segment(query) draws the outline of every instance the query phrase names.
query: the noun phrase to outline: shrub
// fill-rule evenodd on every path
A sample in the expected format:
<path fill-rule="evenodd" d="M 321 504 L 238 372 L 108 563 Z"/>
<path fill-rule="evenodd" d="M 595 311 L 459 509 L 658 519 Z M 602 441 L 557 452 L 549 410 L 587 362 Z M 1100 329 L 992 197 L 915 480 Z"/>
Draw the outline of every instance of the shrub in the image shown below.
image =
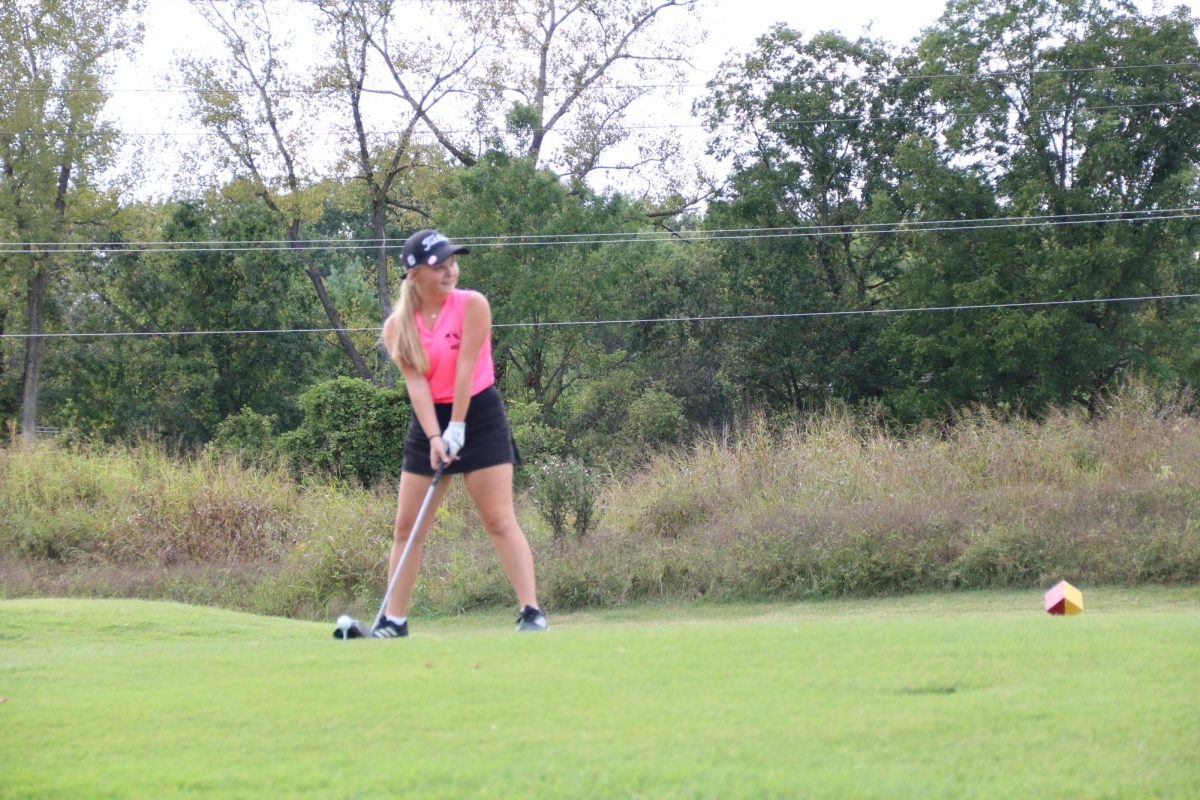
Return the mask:
<path fill-rule="evenodd" d="M 404 441 L 409 418 L 409 407 L 403 391 L 377 387 L 364 380 L 342 377 L 310 387 L 298 400 L 304 416 L 300 428 L 281 436 L 281 446 L 300 470 L 309 469 L 339 477 L 356 479 L 364 485 L 394 480 L 401 471 Z"/>
<path fill-rule="evenodd" d="M 236 458 L 242 465 L 268 465 L 274 462 L 278 453 L 278 445 L 276 437 L 277 419 L 274 415 L 262 415 L 244 406 L 238 413 L 231 415 L 218 425 L 214 439 L 208 445 L 209 449 Z"/>
<path fill-rule="evenodd" d="M 595 524 L 598 493 L 596 483 L 590 470 L 575 459 L 550 456 L 540 462 L 534 472 L 532 491 L 534 503 L 539 513 L 551 528 L 556 539 L 565 538 L 569 519 L 576 536 L 585 537 Z"/>
<path fill-rule="evenodd" d="M 538 462 L 547 455 L 562 455 L 566 448 L 566 434 L 561 430 L 545 424 L 541 405 L 536 402 L 506 401 L 508 414 L 514 438 L 524 462 L 533 464 Z"/>
<path fill-rule="evenodd" d="M 657 389 L 649 389 L 630 404 L 623 430 L 626 435 L 642 444 L 649 445 L 672 443 L 679 441 L 685 432 L 687 423 L 680 400 L 668 392 Z"/>

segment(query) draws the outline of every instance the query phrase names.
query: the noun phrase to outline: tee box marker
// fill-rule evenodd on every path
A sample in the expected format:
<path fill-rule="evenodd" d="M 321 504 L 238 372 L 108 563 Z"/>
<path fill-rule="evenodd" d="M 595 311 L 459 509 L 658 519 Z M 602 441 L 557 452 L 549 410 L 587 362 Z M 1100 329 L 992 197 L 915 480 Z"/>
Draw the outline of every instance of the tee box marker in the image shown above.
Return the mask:
<path fill-rule="evenodd" d="M 1044 594 L 1044 606 L 1047 613 L 1054 615 L 1073 615 L 1081 613 L 1083 609 L 1083 600 L 1081 591 L 1065 580 L 1060 582 Z"/>

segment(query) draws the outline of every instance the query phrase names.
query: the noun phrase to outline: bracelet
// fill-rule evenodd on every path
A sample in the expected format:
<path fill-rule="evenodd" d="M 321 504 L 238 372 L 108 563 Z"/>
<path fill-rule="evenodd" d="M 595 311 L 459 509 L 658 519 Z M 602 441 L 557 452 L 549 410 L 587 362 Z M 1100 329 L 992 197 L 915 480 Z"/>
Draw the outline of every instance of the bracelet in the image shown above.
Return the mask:
<path fill-rule="evenodd" d="M 430 441 L 435 438 L 442 438 L 441 434 L 440 433 L 436 433 L 432 435 L 431 436 L 427 435 L 427 439 Z"/>

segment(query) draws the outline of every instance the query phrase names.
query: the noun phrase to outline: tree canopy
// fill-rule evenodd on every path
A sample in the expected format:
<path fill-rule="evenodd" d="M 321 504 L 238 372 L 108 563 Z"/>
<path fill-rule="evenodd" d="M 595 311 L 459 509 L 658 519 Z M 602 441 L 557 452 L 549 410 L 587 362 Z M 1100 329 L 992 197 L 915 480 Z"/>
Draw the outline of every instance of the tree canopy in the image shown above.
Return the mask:
<path fill-rule="evenodd" d="M 117 143 L 101 122 L 108 59 L 136 41 L 135 6 L 8 4 L 0 27 L 10 84 L 0 90 L 0 416 L 106 438 L 154 434 L 186 448 L 203 446 L 225 429 L 305 431 L 305 391 L 348 376 L 363 408 L 391 408 L 396 373 L 377 349 L 377 329 L 395 297 L 398 247 L 409 232 L 431 225 L 472 246 L 460 282 L 491 298 L 498 377 L 526 453 L 622 464 L 759 408 L 788 416 L 834 402 L 866 407 L 899 425 L 943 417 L 977 403 L 1037 414 L 1056 404 L 1094 406 L 1117 383 L 1133 373 L 1166 386 L 1195 387 L 1200 377 L 1200 229 L 1200 43 L 1187 10 L 1147 13 L 1113 0 L 1023 0 L 1005 5 L 951 0 L 938 20 L 910 44 L 772 25 L 747 52 L 731 54 L 692 111 L 723 171 L 707 173 L 708 198 L 696 204 L 679 189 L 707 167 L 678 161 L 678 142 L 630 121 L 661 83 L 678 83 L 697 32 L 686 24 L 690 1 L 427 0 L 417 5 L 460 22 L 430 49 L 428 21 L 393 0 L 312 3 L 298 11 L 322 47 L 298 54 L 271 0 L 195 1 L 225 49 L 181 64 L 193 122 L 207 134 L 189 166 L 195 178 L 170 199 L 138 202 L 96 182 Z M 665 164 L 672 175 L 650 194 L 599 187 L 593 173 L 610 166 L 657 175 Z M 90 44 L 68 49 L 69 29 Z"/>

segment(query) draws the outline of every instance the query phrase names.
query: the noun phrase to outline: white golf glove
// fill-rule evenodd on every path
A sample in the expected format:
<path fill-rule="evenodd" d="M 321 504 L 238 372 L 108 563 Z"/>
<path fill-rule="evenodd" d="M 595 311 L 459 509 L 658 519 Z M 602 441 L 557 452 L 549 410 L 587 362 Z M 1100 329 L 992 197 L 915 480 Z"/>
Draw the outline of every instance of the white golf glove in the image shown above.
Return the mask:
<path fill-rule="evenodd" d="M 465 422 L 450 422 L 442 435 L 444 445 L 449 456 L 453 457 L 461 450 L 465 443 L 466 436 L 465 429 Z"/>

